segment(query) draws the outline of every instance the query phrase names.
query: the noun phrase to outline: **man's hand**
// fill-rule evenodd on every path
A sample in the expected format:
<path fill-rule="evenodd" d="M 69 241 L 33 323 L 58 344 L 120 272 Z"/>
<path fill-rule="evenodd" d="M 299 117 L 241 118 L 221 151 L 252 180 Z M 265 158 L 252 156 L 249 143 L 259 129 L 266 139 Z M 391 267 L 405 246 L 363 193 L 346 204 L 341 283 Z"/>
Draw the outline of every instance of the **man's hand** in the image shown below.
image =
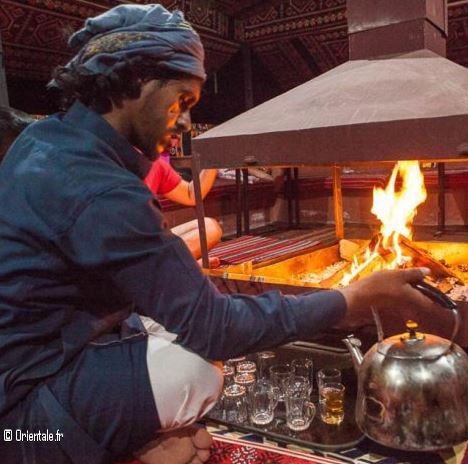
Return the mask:
<path fill-rule="evenodd" d="M 347 305 L 347 314 L 340 324 L 347 327 L 373 324 L 371 306 L 383 310 L 390 309 L 411 308 L 415 310 L 428 310 L 437 306 L 433 301 L 411 285 L 420 281 L 431 272 L 426 268 L 411 268 L 413 269 L 379 271 L 348 286 L 338 290 L 344 295 Z"/>

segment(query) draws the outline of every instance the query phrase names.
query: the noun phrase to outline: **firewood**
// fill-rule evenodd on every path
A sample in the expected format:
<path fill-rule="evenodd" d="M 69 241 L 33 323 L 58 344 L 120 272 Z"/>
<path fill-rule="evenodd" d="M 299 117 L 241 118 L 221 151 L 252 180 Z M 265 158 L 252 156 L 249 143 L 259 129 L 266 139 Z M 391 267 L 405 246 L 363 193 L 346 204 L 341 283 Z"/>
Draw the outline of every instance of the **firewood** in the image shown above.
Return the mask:
<path fill-rule="evenodd" d="M 380 255 L 376 255 L 373 259 L 369 260 L 366 265 L 361 268 L 358 275 L 352 279 L 350 283 L 362 278 L 366 277 L 370 275 L 375 272 L 379 271 L 383 269 L 388 269 L 391 261 L 391 254 L 389 253 L 384 256 Z"/>
<path fill-rule="evenodd" d="M 334 288 L 338 287 L 341 281 L 346 273 L 350 272 L 351 268 L 351 263 L 348 262 L 345 266 L 340 269 L 335 273 L 331 276 L 320 281 L 320 287 L 323 288 Z"/>
<path fill-rule="evenodd" d="M 420 248 L 408 239 L 401 236 L 399 239 L 399 243 L 402 248 L 403 254 L 411 257 L 411 261 L 410 265 L 414 267 L 428 267 L 431 271 L 431 278 L 432 280 L 449 278 L 450 285 L 446 285 L 445 291 L 450 291 L 456 283 L 463 285 L 463 280 L 444 264 L 433 257 L 426 251 Z M 390 268 L 390 264 L 396 259 L 396 253 L 390 249 L 384 249 L 381 244 L 382 235 L 379 233 L 373 236 L 369 243 L 369 249 L 373 252 L 379 253 L 367 262 L 364 257 L 364 252 L 361 248 L 353 255 L 351 259 L 356 257 L 361 267 L 359 271 L 350 281 L 350 283 L 367 276 L 379 270 Z M 349 270 L 349 266 L 330 278 L 322 282 L 320 286 L 328 286 L 333 287 L 338 285 L 344 276 Z M 348 243 L 344 243 L 343 248 L 345 255 L 354 249 L 355 242 L 351 242 L 351 247 Z M 344 257 L 341 253 L 341 241 L 340 244 L 340 255 Z"/>
<path fill-rule="evenodd" d="M 462 279 L 438 260 L 433 257 L 426 251 L 420 248 L 408 239 L 402 236 L 401 235 L 399 242 L 403 249 L 405 254 L 409 255 L 413 258 L 411 263 L 415 267 L 428 267 L 431 271 L 432 277 L 436 279 L 447 277 L 452 277 L 455 279 L 455 283 L 464 284 Z"/>
<path fill-rule="evenodd" d="M 359 270 L 348 282 L 351 283 L 373 273 L 374 272 L 386 268 L 386 263 L 383 257 L 379 255 L 375 255 L 371 260 L 366 261 L 363 257 L 363 251 L 360 256 L 358 254 L 358 259 L 361 264 Z M 351 272 L 351 262 L 347 266 L 328 279 L 326 279 L 321 282 L 321 286 L 325 288 L 330 287 L 337 287 L 343 284 L 343 279 L 345 275 Z"/>
<path fill-rule="evenodd" d="M 355 256 L 360 254 L 362 250 L 361 251 L 361 246 L 357 243 L 350 240 L 344 239 L 339 240 L 339 253 L 341 258 L 347 261 L 352 262 Z"/>

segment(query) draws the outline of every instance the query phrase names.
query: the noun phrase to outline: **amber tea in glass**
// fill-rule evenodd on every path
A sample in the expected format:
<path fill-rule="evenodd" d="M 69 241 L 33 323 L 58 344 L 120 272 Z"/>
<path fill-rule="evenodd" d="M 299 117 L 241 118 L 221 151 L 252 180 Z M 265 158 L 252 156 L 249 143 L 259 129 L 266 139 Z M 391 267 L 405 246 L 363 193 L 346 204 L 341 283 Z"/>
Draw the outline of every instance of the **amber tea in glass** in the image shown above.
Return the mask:
<path fill-rule="evenodd" d="M 328 383 L 323 385 L 320 390 L 319 407 L 320 405 L 320 415 L 323 422 L 327 424 L 337 425 L 341 424 L 344 418 L 344 400 L 345 386 L 340 383 Z"/>

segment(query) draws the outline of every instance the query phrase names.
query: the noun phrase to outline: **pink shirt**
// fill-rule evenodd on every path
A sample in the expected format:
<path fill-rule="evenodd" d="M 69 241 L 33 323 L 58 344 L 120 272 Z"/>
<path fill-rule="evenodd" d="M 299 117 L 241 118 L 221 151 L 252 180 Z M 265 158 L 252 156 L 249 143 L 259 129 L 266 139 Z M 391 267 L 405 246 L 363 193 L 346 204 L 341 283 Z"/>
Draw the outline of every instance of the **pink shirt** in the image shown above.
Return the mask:
<path fill-rule="evenodd" d="M 168 162 L 160 158 L 159 158 L 155 161 L 154 161 L 150 170 L 144 181 L 147 186 L 154 194 L 163 195 L 169 192 L 179 185 L 182 179 L 181 177 Z"/>

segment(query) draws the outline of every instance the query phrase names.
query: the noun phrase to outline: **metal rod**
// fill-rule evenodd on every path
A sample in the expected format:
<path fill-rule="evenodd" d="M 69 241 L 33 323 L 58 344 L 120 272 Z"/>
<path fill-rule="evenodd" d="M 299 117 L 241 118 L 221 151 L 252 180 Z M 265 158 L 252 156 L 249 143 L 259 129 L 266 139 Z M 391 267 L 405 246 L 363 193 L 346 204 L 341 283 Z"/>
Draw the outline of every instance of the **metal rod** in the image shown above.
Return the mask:
<path fill-rule="evenodd" d="M 241 179 L 241 173 L 240 169 L 235 169 L 236 194 L 236 236 L 241 238 L 242 232 L 242 209 L 243 205 L 242 202 Z"/>
<path fill-rule="evenodd" d="M 198 152 L 193 152 L 191 165 L 192 177 L 194 185 L 195 201 L 195 206 L 198 223 L 202 260 L 202 266 L 205 268 L 209 268 L 208 248 L 205 221 L 205 212 L 201 189 L 200 176 L 201 169 L 200 166 L 200 156 Z"/>
<path fill-rule="evenodd" d="M 344 230 L 343 207 L 342 189 L 341 180 L 341 172 L 342 168 L 338 165 L 334 165 L 332 169 L 333 175 L 333 197 L 334 207 L 335 227 L 336 239 L 339 240 L 344 238 Z"/>
<path fill-rule="evenodd" d="M 243 193 L 242 198 L 244 217 L 244 231 L 247 235 L 248 234 L 250 233 L 250 220 L 248 200 L 248 169 L 244 169 L 242 170 L 243 178 L 243 187 L 242 191 Z"/>
<path fill-rule="evenodd" d="M 438 181 L 438 224 L 437 231 L 435 235 L 440 236 L 445 230 L 445 212 L 446 208 L 445 201 L 445 163 L 437 163 Z"/>
<path fill-rule="evenodd" d="M 295 225 L 298 229 L 300 225 L 300 207 L 299 186 L 299 172 L 298 168 L 294 168 L 293 171 L 293 192 L 295 203 Z"/>
<path fill-rule="evenodd" d="M 292 229 L 293 223 L 293 211 L 292 204 L 293 200 L 292 183 L 291 172 L 291 168 L 286 168 L 288 169 L 285 169 L 286 180 L 285 185 L 285 194 L 287 202 L 288 216 L 288 227 Z"/>

